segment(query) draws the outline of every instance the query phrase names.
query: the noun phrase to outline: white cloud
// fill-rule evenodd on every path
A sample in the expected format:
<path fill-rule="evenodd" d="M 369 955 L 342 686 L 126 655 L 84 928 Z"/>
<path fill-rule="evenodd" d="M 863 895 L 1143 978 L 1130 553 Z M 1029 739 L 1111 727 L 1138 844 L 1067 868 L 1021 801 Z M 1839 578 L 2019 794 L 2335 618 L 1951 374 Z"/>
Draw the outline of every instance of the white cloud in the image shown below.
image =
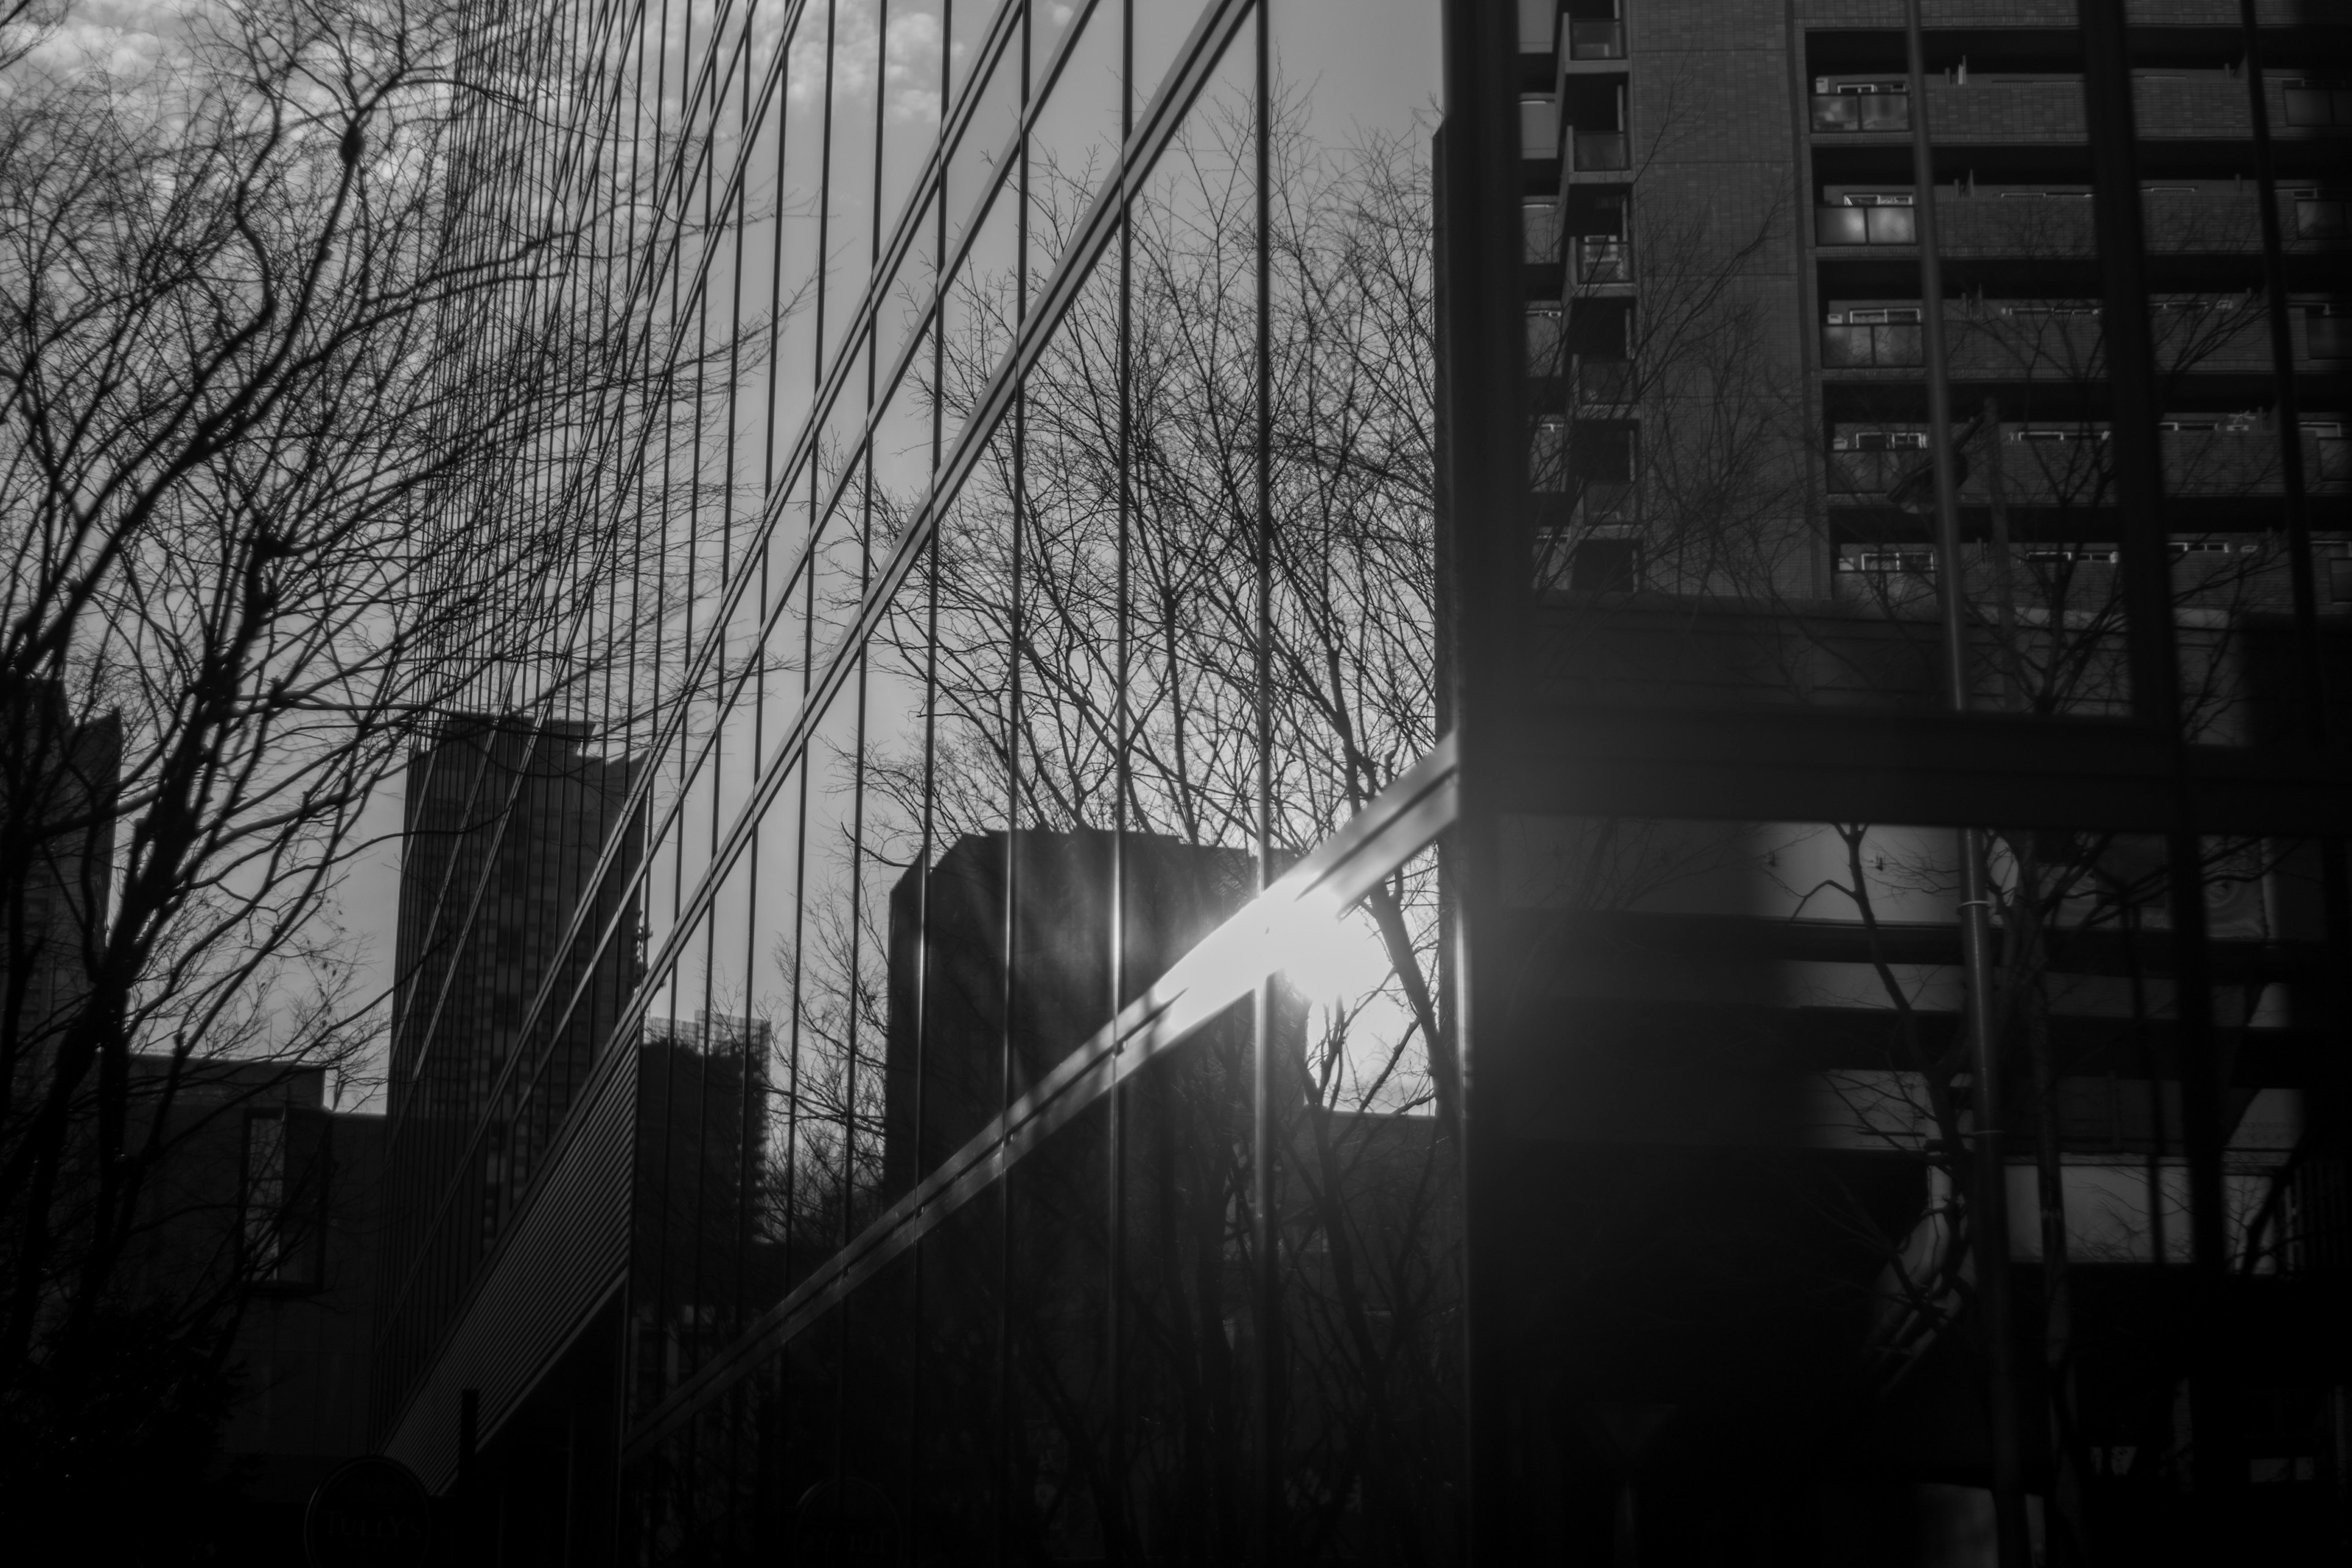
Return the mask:
<path fill-rule="evenodd" d="M 941 40 L 940 18 L 932 13 L 905 12 L 890 17 L 887 39 L 880 35 L 874 0 L 849 0 L 835 12 L 832 89 L 835 107 L 871 100 L 877 89 L 877 61 L 887 118 L 900 122 L 936 120 L 939 112 L 938 85 Z M 811 6 L 793 42 L 787 67 L 787 102 L 795 112 L 814 111 L 823 103 L 825 89 L 825 31 L 822 16 Z"/>

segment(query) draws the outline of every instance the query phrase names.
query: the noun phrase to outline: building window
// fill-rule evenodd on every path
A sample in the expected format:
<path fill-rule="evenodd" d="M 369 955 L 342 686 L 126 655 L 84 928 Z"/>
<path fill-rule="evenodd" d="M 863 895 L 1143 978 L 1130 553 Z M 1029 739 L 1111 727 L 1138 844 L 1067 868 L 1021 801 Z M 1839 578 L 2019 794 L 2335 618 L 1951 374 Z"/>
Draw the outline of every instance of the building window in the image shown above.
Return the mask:
<path fill-rule="evenodd" d="M 256 1279 L 275 1279 L 282 1252 L 282 1223 L 285 1206 L 286 1121 L 281 1111 L 250 1113 L 246 1124 L 244 1230 L 245 1249 L 248 1270 Z"/>
<path fill-rule="evenodd" d="M 1572 140 L 1573 169 L 1579 172 L 1621 172 L 1630 168 L 1629 141 L 1622 132 L 1577 132 Z"/>
<path fill-rule="evenodd" d="M 2317 426 L 2305 424 L 2305 433 L 2315 438 L 2316 453 L 2314 466 L 2316 479 L 2325 481 L 2340 481 L 2352 479 L 2352 442 L 2347 442 L 2339 425 Z"/>
<path fill-rule="evenodd" d="M 1528 201 L 1523 205 L 1524 260 L 1530 264 L 1553 264 L 1560 260 L 1560 213 L 1558 202 L 1548 201 Z"/>
<path fill-rule="evenodd" d="M 1834 437 L 1832 450 L 1840 451 L 1875 452 L 1903 450 L 1924 450 L 1928 444 L 1926 432 L 1907 431 L 1861 431 Z"/>
<path fill-rule="evenodd" d="M 1828 78 L 1817 78 L 1812 100 L 1812 128 L 1817 132 L 1897 132 L 1909 130 L 1909 104 L 1906 82 L 1880 80 L 1839 82 Z"/>
<path fill-rule="evenodd" d="M 2303 127 L 2352 126 L 2352 87 L 2305 79 L 2283 82 L 2286 124 Z"/>
<path fill-rule="evenodd" d="M 1556 417 L 1547 417 L 1538 421 L 1530 447 L 1529 479 L 1531 489 L 1544 493 L 1560 493 L 1566 489 L 1567 426 L 1565 420 Z"/>
<path fill-rule="evenodd" d="M 2092 442 L 2104 442 L 2109 437 L 2106 430 L 2089 427 L 2026 427 L 2009 432 L 2004 439 L 2018 443 L 2062 445 Z"/>
<path fill-rule="evenodd" d="M 1517 10 L 1518 46 L 1521 53 L 1548 54 L 1554 49 L 1559 16 L 1557 0 L 1519 0 Z"/>
<path fill-rule="evenodd" d="M 241 1239 L 247 1276 L 254 1284 L 283 1289 L 314 1289 L 320 1278 L 321 1199 L 319 1180 L 322 1161 L 303 1158 L 304 1132 L 317 1132 L 315 1121 L 299 1121 L 281 1108 L 250 1111 L 246 1118 Z"/>
<path fill-rule="evenodd" d="M 1586 423 L 1576 426 L 1570 437 L 1570 456 L 1576 478 L 1590 487 L 1597 483 L 1630 487 L 1634 478 L 1634 430 L 1629 426 Z"/>
<path fill-rule="evenodd" d="M 1837 563 L 1840 572 L 1928 576 L 1934 574 L 1935 559 L 1932 551 L 1878 549 L 1841 555 Z"/>
<path fill-rule="evenodd" d="M 1564 340 L 1562 310 L 1557 301 L 1531 303 L 1527 312 L 1526 349 L 1528 374 L 1538 377 L 1553 377 L 1561 374 Z"/>
<path fill-rule="evenodd" d="M 1621 59 L 1625 58 L 1623 30 L 1622 21 L 1611 19 L 1582 20 L 1571 18 L 1569 24 L 1571 58 L 1582 60 L 1600 59 Z"/>
<path fill-rule="evenodd" d="M 2326 196 L 2299 193 L 2294 204 L 2295 234 L 2298 238 L 2328 240 L 2352 237 L 2352 224 L 2347 224 L 2347 209 L 2352 204 L 2340 196 Z"/>
<path fill-rule="evenodd" d="M 2312 359 L 2352 359 L 2352 305 L 2327 304 L 2306 307 L 2306 321 L 2308 353 Z"/>
<path fill-rule="evenodd" d="M 1559 156 L 1559 129 L 1557 100 L 1549 95 L 1527 95 L 1520 100 L 1520 117 L 1523 157 L 1533 160 L 1549 160 Z"/>
<path fill-rule="evenodd" d="M 1634 387 L 1633 363 L 1625 358 L 1580 354 L 1574 355 L 1571 369 L 1577 402 L 1582 406 L 1618 405 L 1633 402 Z"/>
<path fill-rule="evenodd" d="M 1916 243 L 1916 215 L 1906 195 L 1900 205 L 1884 197 L 1850 197 L 1842 203 L 1817 207 L 1817 243 L 1825 246 L 1868 245 L 1908 245 Z"/>

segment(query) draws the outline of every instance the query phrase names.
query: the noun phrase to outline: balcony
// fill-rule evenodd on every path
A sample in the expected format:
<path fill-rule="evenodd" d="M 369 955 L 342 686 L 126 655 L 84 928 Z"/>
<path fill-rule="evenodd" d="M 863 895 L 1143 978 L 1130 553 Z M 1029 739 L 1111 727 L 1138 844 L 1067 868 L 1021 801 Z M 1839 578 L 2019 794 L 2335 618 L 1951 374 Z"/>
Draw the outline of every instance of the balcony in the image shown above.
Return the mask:
<path fill-rule="evenodd" d="M 1628 140 L 1623 132 L 1577 132 L 1571 139 L 1571 172 L 1580 174 L 1624 172 L 1630 169 Z"/>
<path fill-rule="evenodd" d="M 1633 361 L 1622 358 L 1601 358 L 1580 354 L 1571 359 L 1571 383 L 1575 402 L 1580 407 L 1593 408 L 1623 405 L 1634 400 L 1635 382 Z"/>
<path fill-rule="evenodd" d="M 1823 329 L 1822 354 L 1823 369 L 1869 369 L 1918 367 L 1924 364 L 1923 331 L 1916 308 L 1906 311 L 1850 312 L 1844 321 L 1834 315 Z M 1883 315 L 1888 320 L 1856 320 L 1852 318 Z"/>
<path fill-rule="evenodd" d="M 1581 486 L 1577 501 L 1575 516 L 1577 521 L 1587 526 L 1630 524 L 1637 519 L 1637 498 L 1635 486 L 1629 481 L 1587 480 Z"/>
<path fill-rule="evenodd" d="M 1576 282 L 1584 285 L 1625 284 L 1634 280 L 1629 243 L 1621 237 L 1611 236 L 1583 236 L 1577 238 L 1575 245 Z"/>
<path fill-rule="evenodd" d="M 1916 211 L 1910 205 L 1823 205 L 1816 209 L 1816 243 L 1823 247 L 1874 245 L 1912 245 L 1916 243 Z"/>
<path fill-rule="evenodd" d="M 1908 132 L 1910 122 L 1908 92 L 1878 91 L 1864 93 L 1815 93 L 1812 98 L 1812 128 L 1816 132 Z"/>
<path fill-rule="evenodd" d="M 1570 58 L 1574 60 L 1620 60 L 1625 58 L 1624 35 L 1622 22 L 1615 20 L 1571 20 L 1568 24 Z"/>

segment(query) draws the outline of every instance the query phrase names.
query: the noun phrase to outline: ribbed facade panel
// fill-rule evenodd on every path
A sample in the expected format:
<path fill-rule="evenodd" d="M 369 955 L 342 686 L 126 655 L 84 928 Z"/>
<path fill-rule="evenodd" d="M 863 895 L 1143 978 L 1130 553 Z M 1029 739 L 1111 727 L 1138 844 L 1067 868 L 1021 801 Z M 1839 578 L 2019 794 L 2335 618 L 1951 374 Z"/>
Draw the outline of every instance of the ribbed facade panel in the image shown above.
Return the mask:
<path fill-rule="evenodd" d="M 446 1491 L 457 1479 L 463 1393 L 471 1388 L 478 1394 L 479 1440 L 486 1443 L 622 1281 L 627 1262 L 633 1131 L 636 1086 L 633 1052 L 611 1052 L 598 1064 L 551 1165 L 479 1277 L 478 1285 L 394 1426 L 383 1451 L 410 1466 L 435 1491 Z"/>

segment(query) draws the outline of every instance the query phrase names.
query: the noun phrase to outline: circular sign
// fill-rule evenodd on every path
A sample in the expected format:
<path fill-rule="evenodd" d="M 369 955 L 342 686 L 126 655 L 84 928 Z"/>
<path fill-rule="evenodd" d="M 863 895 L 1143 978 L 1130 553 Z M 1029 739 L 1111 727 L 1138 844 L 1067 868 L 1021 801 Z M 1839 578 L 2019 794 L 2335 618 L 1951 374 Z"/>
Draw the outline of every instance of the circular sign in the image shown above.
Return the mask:
<path fill-rule="evenodd" d="M 845 1565 L 893 1563 L 899 1557 L 896 1515 L 881 1489 L 855 1477 L 819 1482 L 803 1496 L 795 1511 L 796 1562 L 813 1564 Z"/>
<path fill-rule="evenodd" d="M 415 1568 L 424 1562 L 430 1535 L 430 1500 L 421 1481 L 403 1464 L 379 1456 L 352 1459 L 334 1471 L 313 1491 L 304 1518 L 303 1537 L 307 1560 L 312 1568 Z"/>

